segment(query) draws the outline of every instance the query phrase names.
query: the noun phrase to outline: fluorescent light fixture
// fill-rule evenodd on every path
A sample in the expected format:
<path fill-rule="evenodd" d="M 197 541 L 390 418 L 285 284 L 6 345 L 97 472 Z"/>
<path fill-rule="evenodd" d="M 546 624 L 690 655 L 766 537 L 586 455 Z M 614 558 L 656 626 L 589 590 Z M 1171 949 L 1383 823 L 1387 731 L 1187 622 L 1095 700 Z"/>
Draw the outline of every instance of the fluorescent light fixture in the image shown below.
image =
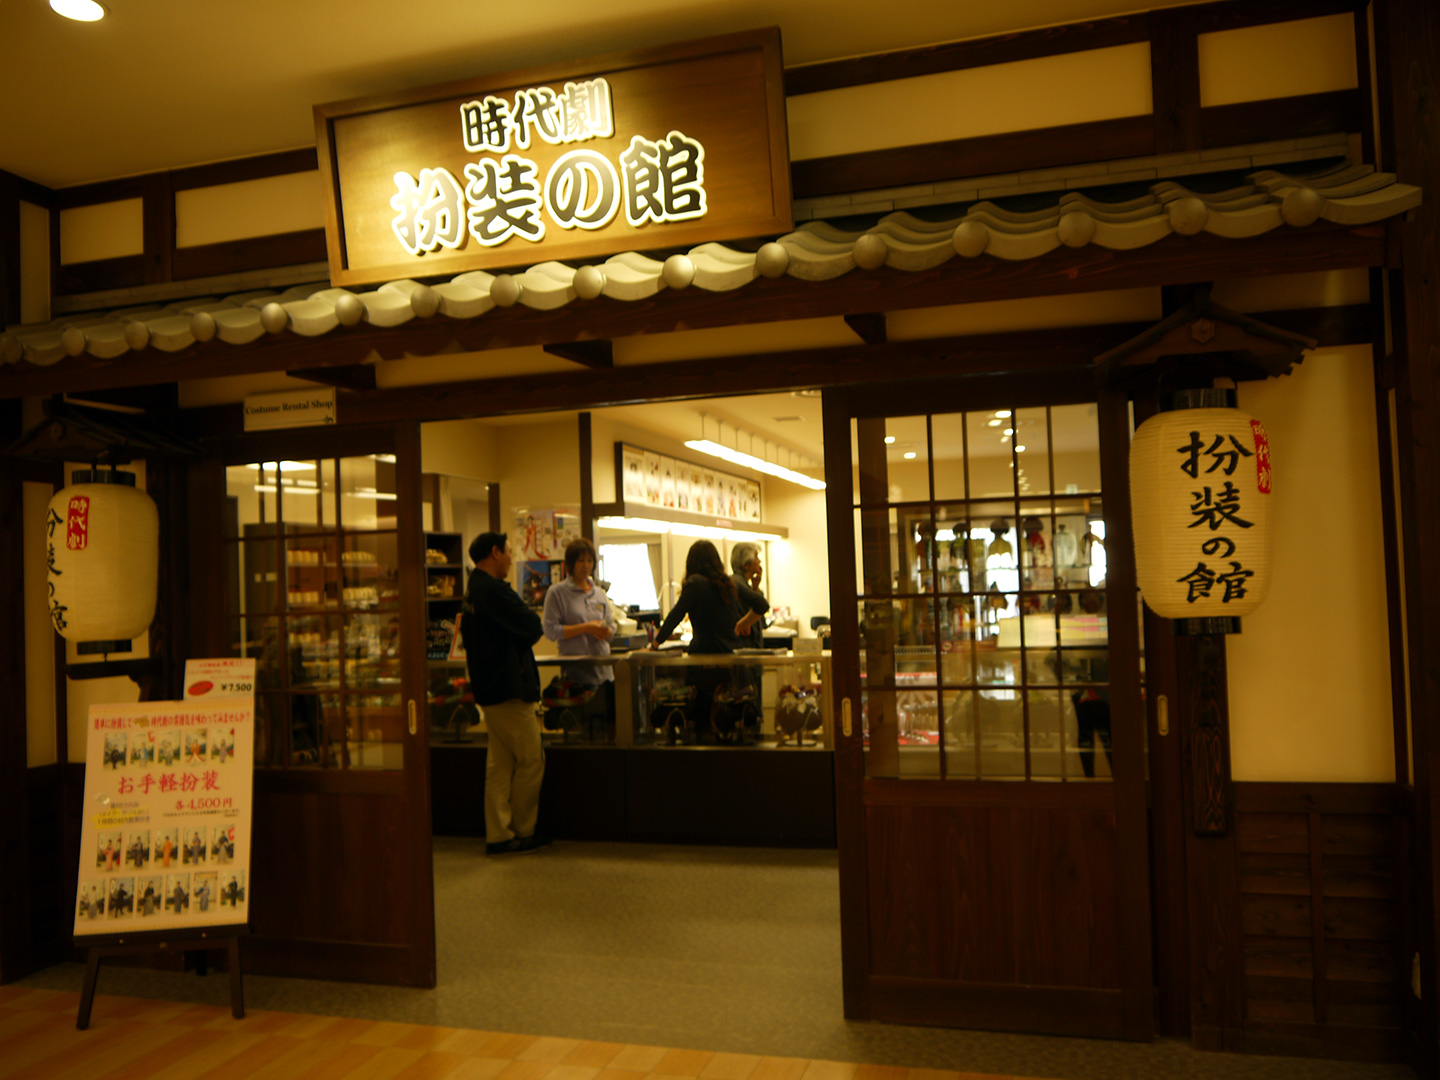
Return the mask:
<path fill-rule="evenodd" d="M 896 441 L 896 437 L 892 435 L 888 435 L 884 437 L 884 442 L 887 444 L 894 444 Z"/>
<path fill-rule="evenodd" d="M 597 527 L 620 531 L 651 533 L 661 535 L 668 534 L 696 538 L 727 539 L 733 542 L 744 540 L 756 542 L 777 542 L 778 538 L 772 535 L 738 529 L 728 529 L 714 526 L 677 522 L 669 522 L 657 519 L 615 516 L 605 516 L 596 519 Z"/>
<path fill-rule="evenodd" d="M 993 418 L 987 422 L 987 426 L 994 427 L 1000 426 L 1003 421 L 997 418 Z"/>
<path fill-rule="evenodd" d="M 668 532 L 669 528 L 668 523 L 652 519 L 615 516 L 605 516 L 596 519 L 597 526 L 614 530 L 661 534 Z"/>
<path fill-rule="evenodd" d="M 293 461 L 279 461 L 278 465 L 281 472 L 303 471 L 314 471 L 314 463 L 309 463 Z M 275 462 L 268 462 L 263 465 L 267 472 L 274 471 Z M 251 463 L 245 467 L 254 470 L 259 470 L 262 466 L 258 463 Z"/>
<path fill-rule="evenodd" d="M 396 493 L 380 492 L 373 488 L 360 487 L 344 493 L 346 496 L 381 501 L 392 501 L 397 499 Z"/>
<path fill-rule="evenodd" d="M 102 5 L 92 0 L 49 0 L 50 6 L 57 14 L 72 20 L 84 22 L 97 22 L 105 16 L 106 10 Z"/>
<path fill-rule="evenodd" d="M 904 453 L 903 457 L 908 460 L 916 458 L 917 453 L 913 451 L 909 451 Z"/>
<path fill-rule="evenodd" d="M 999 410 L 994 413 L 995 417 L 1003 419 L 1011 417 L 1012 413 L 1010 410 Z"/>
<path fill-rule="evenodd" d="M 824 481 L 818 480 L 796 471 L 706 439 L 686 441 L 685 446 L 696 451 L 720 458 L 733 464 L 751 469 L 789 481 L 812 490 L 820 491 L 826 489 Z"/>
<path fill-rule="evenodd" d="M 1016 445 L 1014 449 L 1016 453 L 1020 453 L 1025 452 L 1026 448 L 1024 445 Z"/>

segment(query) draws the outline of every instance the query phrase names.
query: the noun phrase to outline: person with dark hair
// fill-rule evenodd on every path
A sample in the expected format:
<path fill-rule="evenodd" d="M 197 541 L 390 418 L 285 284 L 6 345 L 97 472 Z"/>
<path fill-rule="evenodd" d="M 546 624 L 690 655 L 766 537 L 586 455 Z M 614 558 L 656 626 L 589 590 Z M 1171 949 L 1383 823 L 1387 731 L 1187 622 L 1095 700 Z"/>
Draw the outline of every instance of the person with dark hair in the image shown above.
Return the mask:
<path fill-rule="evenodd" d="M 557 643 L 561 656 L 609 656 L 610 640 L 615 630 L 615 622 L 606 592 L 591 579 L 598 561 L 594 544 L 582 536 L 570 542 L 564 552 L 565 578 L 551 585 L 545 595 L 542 620 L 545 637 Z M 613 669 L 605 666 L 574 665 L 563 668 L 564 680 L 583 692 L 600 687 L 604 701 L 597 699 L 591 704 L 600 706 L 607 720 L 613 713 Z"/>
<path fill-rule="evenodd" d="M 702 539 L 692 544 L 686 559 L 686 575 L 680 596 L 657 632 L 652 648 L 657 648 L 667 640 L 684 617 L 691 617 L 692 636 L 688 651 L 692 655 L 730 655 L 768 609 L 768 602 L 746 584 L 738 584 L 727 575 L 719 554 L 713 543 Z M 698 733 L 709 729 L 715 689 L 730 682 L 730 674 L 727 668 L 697 666 L 690 669 L 687 678 L 696 691 L 691 707 L 691 724 Z"/>
<path fill-rule="evenodd" d="M 476 567 L 468 582 L 460 628 L 474 701 L 481 707 L 488 733 L 485 802 L 487 855 L 536 852 L 549 842 L 535 833 L 545 761 L 535 707 L 541 696 L 538 670 L 532 648 L 542 635 L 541 620 L 507 583 L 512 561 L 505 533 L 483 532 L 472 541 L 468 552 Z"/>

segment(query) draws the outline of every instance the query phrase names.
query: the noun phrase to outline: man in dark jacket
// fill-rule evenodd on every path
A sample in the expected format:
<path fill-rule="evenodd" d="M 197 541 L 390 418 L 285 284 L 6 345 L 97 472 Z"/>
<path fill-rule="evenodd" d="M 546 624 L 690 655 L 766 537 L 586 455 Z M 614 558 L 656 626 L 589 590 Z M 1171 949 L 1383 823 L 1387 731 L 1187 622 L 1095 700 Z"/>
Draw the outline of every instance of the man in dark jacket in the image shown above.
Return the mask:
<path fill-rule="evenodd" d="M 460 628 L 474 701 L 482 708 L 488 734 L 485 805 L 487 854 L 525 853 L 538 850 L 549 842 L 535 835 L 544 758 L 535 706 L 541 696 L 538 670 L 532 649 L 543 633 L 541 618 L 524 604 L 507 580 L 513 562 L 504 533 L 486 532 L 476 537 L 468 551 L 476 567 L 469 580 Z"/>

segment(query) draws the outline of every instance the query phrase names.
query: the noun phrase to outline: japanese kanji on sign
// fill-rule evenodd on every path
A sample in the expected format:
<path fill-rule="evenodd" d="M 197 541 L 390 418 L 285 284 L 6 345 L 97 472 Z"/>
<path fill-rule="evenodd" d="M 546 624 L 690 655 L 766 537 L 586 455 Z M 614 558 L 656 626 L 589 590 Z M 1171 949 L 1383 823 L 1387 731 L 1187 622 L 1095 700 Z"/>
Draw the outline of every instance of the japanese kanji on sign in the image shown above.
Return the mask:
<path fill-rule="evenodd" d="M 1181 406 L 1154 416 L 1141 425 L 1132 439 L 1130 461 L 1132 511 L 1138 580 L 1145 603 L 1159 616 L 1177 620 L 1236 619 L 1254 610 L 1268 594 L 1271 562 L 1268 524 L 1273 486 L 1269 438 L 1260 422 L 1234 408 L 1234 390 L 1200 390 L 1177 395 Z"/>
<path fill-rule="evenodd" d="M 783 232 L 792 227 L 779 31 L 771 29 L 482 79 L 391 96 L 315 107 L 325 193 L 332 283 L 339 286 L 565 259 L 590 259 L 625 251 L 680 246 Z"/>
<path fill-rule="evenodd" d="M 249 670 L 217 668 L 204 696 L 185 701 L 91 706 L 88 722 L 86 779 L 74 932 L 76 936 L 244 924 L 248 918 L 253 748 L 253 659 Z M 205 673 L 187 673 L 187 683 L 196 688 L 209 682 Z"/>

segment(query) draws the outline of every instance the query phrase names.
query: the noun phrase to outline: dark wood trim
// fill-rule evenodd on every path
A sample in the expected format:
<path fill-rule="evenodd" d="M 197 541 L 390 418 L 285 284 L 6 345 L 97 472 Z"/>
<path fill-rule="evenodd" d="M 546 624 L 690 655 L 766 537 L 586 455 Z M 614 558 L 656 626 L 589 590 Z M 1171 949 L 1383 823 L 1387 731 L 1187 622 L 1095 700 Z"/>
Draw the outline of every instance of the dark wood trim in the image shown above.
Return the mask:
<path fill-rule="evenodd" d="M 939 182 L 970 177 L 1145 156 L 1156 153 L 1154 127 L 1150 114 L 951 140 L 941 142 L 793 161 L 790 168 L 792 192 L 797 199 Z"/>
<path fill-rule="evenodd" d="M 1047 1034 L 1116 1039 L 1130 1038 L 1122 1028 L 1123 1003 L 1121 991 L 967 983 L 959 984 L 948 980 L 871 976 L 870 989 L 873 1019 L 884 1022 L 954 1026 L 956 1016 L 970 1017 L 975 1026 L 994 1031 L 1043 1032 Z"/>
<path fill-rule="evenodd" d="M 366 364 L 297 369 L 287 370 L 287 376 L 310 381 L 330 386 L 357 391 L 374 391 L 377 387 L 375 366 Z"/>
<path fill-rule="evenodd" d="M 168 173 L 159 173 L 146 177 L 142 196 L 143 230 L 143 251 L 145 284 L 156 284 L 172 280 L 171 262 L 175 235 L 175 219 L 174 202 Z"/>
<path fill-rule="evenodd" d="M 1196 7 L 1198 29 L 1201 34 L 1344 13 L 1365 5 L 1357 0 L 1221 0 L 1221 2 L 1202 4 Z"/>
<path fill-rule="evenodd" d="M 1111 784 L 1093 783 L 1016 782 L 976 780 L 940 781 L 920 783 L 908 779 L 866 778 L 860 785 L 864 806 L 971 807 L 1000 807 L 1011 805 L 1037 810 L 1057 810 L 1114 813 L 1115 793 Z M 853 603 L 854 582 L 852 575 L 850 599 Z M 853 517 L 853 508 L 847 506 L 847 517 Z"/>
<path fill-rule="evenodd" d="M 1203 108 L 1199 110 L 1200 147 L 1204 149 L 1339 133 L 1360 131 L 1363 125 L 1363 100 L 1359 88 Z M 1331 152 L 1342 157 L 1344 152 Z"/>
<path fill-rule="evenodd" d="M 1146 17 L 1142 13 L 1092 20 L 867 56 L 786 68 L 785 91 L 787 97 L 874 83 L 1135 43 L 1147 39 Z"/>
<path fill-rule="evenodd" d="M 1198 149 L 1200 145 L 1200 87 L 1196 9 L 1191 6 L 1151 11 L 1148 16 L 1150 45 L 1154 135 L 1154 154 L 1165 154 Z"/>
<path fill-rule="evenodd" d="M 377 981 L 377 973 L 404 972 L 406 945 L 309 940 L 252 936 L 243 941 L 243 961 L 245 972 L 256 975 L 279 975 L 337 981 L 371 983 Z M 421 987 L 433 985 L 419 980 L 400 984 Z"/>
<path fill-rule="evenodd" d="M 149 187 L 160 174 L 156 173 L 57 189 L 52 192 L 52 207 L 57 213 L 63 210 L 136 198 L 143 199 Z"/>
<path fill-rule="evenodd" d="M 406 777 L 403 771 L 377 771 L 326 769 L 262 769 L 255 770 L 254 786 L 256 793 L 385 796 L 399 796 L 404 794 Z"/>
<path fill-rule="evenodd" d="M 548 344 L 542 347 L 546 353 L 560 357 L 589 368 L 608 369 L 613 367 L 613 343 L 607 339 L 598 340 L 578 341 L 555 344 Z"/>
<path fill-rule="evenodd" d="M 580 534 L 584 537 L 594 539 L 595 502 L 594 497 L 594 454 L 591 412 L 587 410 L 577 413 L 577 431 L 579 447 Z M 622 472 L 616 471 L 615 480 L 617 486 L 623 482 Z M 617 498 L 622 493 L 617 491 Z"/>
<path fill-rule="evenodd" d="M 1379 783 L 1317 783 L 1255 782 L 1237 782 L 1233 785 L 1235 812 L 1252 814 L 1397 815 L 1401 813 L 1399 790 L 1394 785 Z"/>
<path fill-rule="evenodd" d="M 1248 1053 L 1304 1057 L 1315 1057 L 1349 1061 L 1386 1062 L 1401 1062 L 1406 1060 L 1406 1033 L 1393 1029 L 1321 1024 L 1248 1023 L 1234 1048 Z"/>
<path fill-rule="evenodd" d="M 316 148 L 309 147 L 205 165 L 170 170 L 171 186 L 174 192 L 319 170 Z"/>
<path fill-rule="evenodd" d="M 20 198 L 18 178 L 0 169 L 0 326 L 13 325 L 21 322 L 21 291 Z"/>
<path fill-rule="evenodd" d="M 1325 886 L 1323 857 L 1322 814 L 1312 811 L 1307 817 L 1311 927 L 1311 980 L 1312 1004 L 1315 1021 L 1320 1025 L 1328 1022 L 1328 969 L 1326 953 L 1326 915 L 1324 906 Z"/>
<path fill-rule="evenodd" d="M 1371 36 L 1369 22 L 1369 3 L 1356 5 L 1353 17 L 1356 49 L 1357 81 L 1361 96 L 1361 160 L 1379 166 L 1376 157 L 1376 110 L 1373 59 L 1371 53 Z"/>
<path fill-rule="evenodd" d="M 49 188 L 20 176 L 0 170 L 0 182 L 5 182 L 13 184 L 17 199 L 48 209 L 52 206 L 54 192 Z"/>
<path fill-rule="evenodd" d="M 27 740 L 25 633 L 24 619 L 13 618 L 0 619 L 0 676 L 9 689 L 5 708 L 0 709 L 0 815 L 9 824 L 0 831 L 0 856 L 9 870 L 0 877 L 0 982 L 9 982 L 29 972 L 30 900 L 29 883 L 30 847 L 27 784 Z M 0 462 L 0 569 L 0 610 L 14 613 L 23 612 L 25 587 L 23 478 L 14 461 Z"/>
<path fill-rule="evenodd" d="M 847 1020 L 871 1019 L 868 878 L 864 804 L 865 762 L 860 708 L 859 631 L 855 600 L 856 547 L 852 528 L 827 528 L 833 691 L 831 697 L 833 716 L 837 848 L 839 861 L 843 1009 Z M 827 390 L 822 396 L 822 426 L 826 457 L 826 515 L 831 523 L 853 520 L 853 478 L 851 472 L 851 418 L 842 395 Z M 842 721 L 846 701 L 852 708 L 852 730 L 846 734 Z"/>
<path fill-rule="evenodd" d="M 885 344 L 889 338 L 885 312 L 851 313 L 844 316 L 844 321 L 866 345 Z"/>
<path fill-rule="evenodd" d="M 503 530 L 502 519 L 500 487 L 499 482 L 487 483 L 487 510 L 488 518 L 487 527 L 489 531 L 498 532 Z"/>
<path fill-rule="evenodd" d="M 175 281 L 214 276 L 261 268 L 271 268 L 325 261 L 326 254 L 325 233 L 323 227 L 291 232 L 174 249 L 172 259 Z"/>
<path fill-rule="evenodd" d="M 55 295 L 60 296 L 72 294 L 138 287 L 146 283 L 147 257 L 143 254 L 138 254 L 64 265 L 58 263 L 58 231 L 59 213 L 52 213 L 54 228 Z"/>

